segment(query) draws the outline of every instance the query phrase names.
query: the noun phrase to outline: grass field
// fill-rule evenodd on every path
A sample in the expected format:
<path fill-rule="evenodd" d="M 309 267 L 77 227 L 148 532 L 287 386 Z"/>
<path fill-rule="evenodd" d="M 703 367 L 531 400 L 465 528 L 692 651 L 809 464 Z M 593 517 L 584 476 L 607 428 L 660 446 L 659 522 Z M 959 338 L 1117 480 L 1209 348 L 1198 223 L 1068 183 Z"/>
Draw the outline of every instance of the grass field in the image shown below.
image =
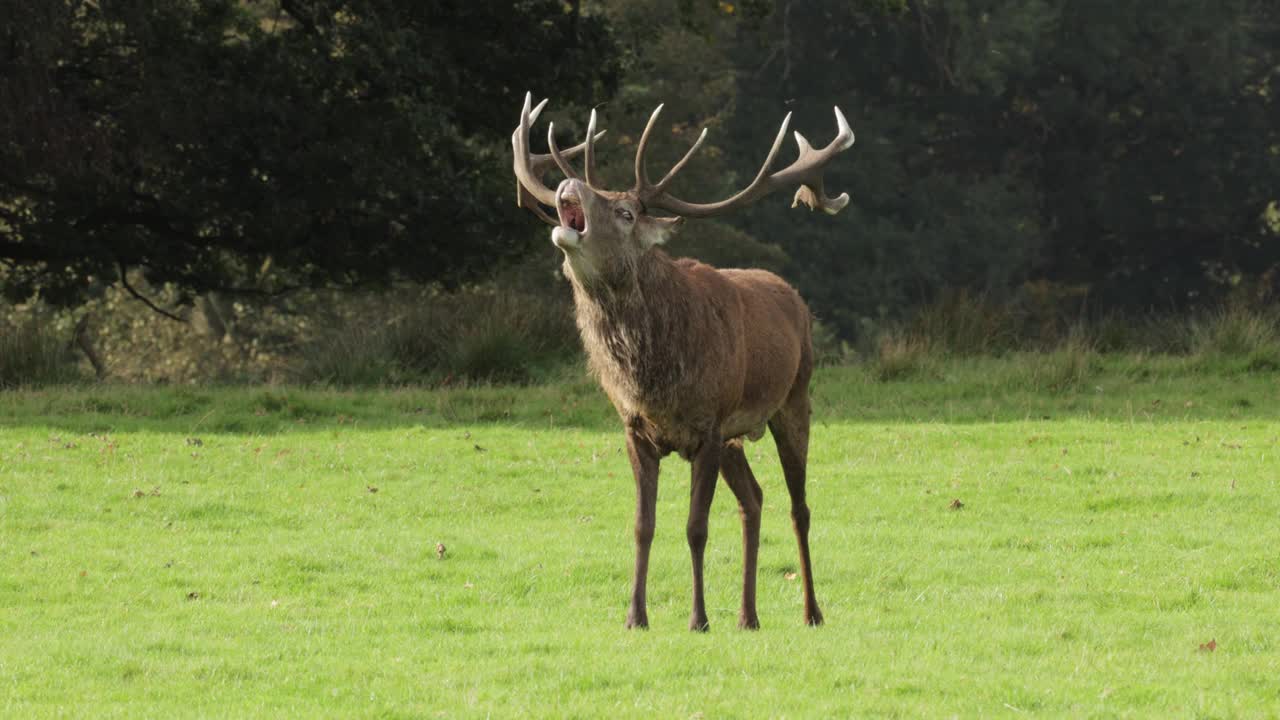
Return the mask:
<path fill-rule="evenodd" d="M 623 629 L 632 559 L 633 486 L 615 418 L 589 380 L 571 378 L 546 387 L 347 392 L 285 388 L 168 389 L 96 388 L 16 391 L 0 395 L 0 710 L 2 716 L 668 717 L 1019 716 L 1273 717 L 1280 714 L 1280 386 L 1275 373 L 1199 373 L 1180 360 L 1103 360 L 1083 374 L 1022 359 L 969 361 L 914 379 L 881 383 L 859 367 L 823 370 L 815 384 L 815 425 L 810 470 L 815 578 L 827 625 L 803 627 L 786 495 L 769 438 L 747 448 L 765 492 L 757 634 L 736 630 L 741 555 L 736 505 L 723 487 L 713 510 L 707 572 L 709 635 L 688 633 L 689 565 L 684 536 L 689 466 L 673 457 L 664 462 L 649 591 L 650 632 Z"/>

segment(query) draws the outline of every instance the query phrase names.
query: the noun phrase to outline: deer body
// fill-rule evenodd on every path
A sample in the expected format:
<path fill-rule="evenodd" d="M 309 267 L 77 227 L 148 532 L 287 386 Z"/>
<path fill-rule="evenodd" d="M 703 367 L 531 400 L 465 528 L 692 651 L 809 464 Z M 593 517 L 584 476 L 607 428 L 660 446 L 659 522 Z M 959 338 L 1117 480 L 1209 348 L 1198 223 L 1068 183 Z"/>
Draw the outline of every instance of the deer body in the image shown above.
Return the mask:
<path fill-rule="evenodd" d="M 577 320 L 592 370 L 625 423 L 639 423 L 647 439 L 664 451 L 691 457 L 714 427 L 723 441 L 762 437 L 768 420 L 778 411 L 797 384 L 806 384 L 812 367 L 808 308 L 794 290 L 774 274 L 759 270 L 719 270 L 690 259 L 673 260 L 660 250 L 653 250 L 639 262 L 632 277 L 623 279 L 620 286 L 594 290 L 573 279 L 572 268 L 566 262 L 566 273 L 573 283 Z"/>
<path fill-rule="evenodd" d="M 797 133 L 800 157 L 782 171 L 769 172 L 786 132 L 788 116 L 759 174 L 748 188 L 721 202 L 689 204 L 664 189 L 704 141 L 706 130 L 682 160 L 660 182 L 650 183 L 643 155 L 662 106 L 651 117 L 637 148 L 635 189 L 624 192 L 602 191 L 592 183 L 596 116 L 593 110 L 585 142 L 562 154 L 556 146 L 553 127 L 548 132 L 549 155 L 529 153 L 528 131 L 546 102 L 533 109 L 528 95 L 513 141 L 519 203 L 553 226 L 552 241 L 565 254 L 564 270 L 573 287 L 577 322 L 592 370 L 623 421 L 637 492 L 635 524 L 636 557 L 627 627 L 647 627 L 646 591 L 649 553 L 655 529 L 655 510 L 659 463 L 673 451 L 691 464 L 691 494 L 686 536 L 691 551 L 693 590 L 690 629 L 707 630 L 702 571 L 708 517 L 718 477 L 722 475 L 738 502 L 742 520 L 744 560 L 739 627 L 757 629 L 756 582 L 762 491 L 750 468 L 742 446 L 743 438 L 759 439 L 767 426 L 775 440 L 788 490 L 803 579 L 805 623 L 822 623 L 813 587 L 808 540 L 810 517 L 805 490 L 810 411 L 808 386 L 813 366 L 809 310 L 797 292 L 778 276 L 761 270 L 722 270 L 688 259 L 673 260 L 658 247 L 689 217 L 708 217 L 732 210 L 781 188 L 799 185 L 794 201 L 835 214 L 848 203 L 848 195 L 830 199 L 823 191 L 821 171 L 826 162 L 853 143 L 853 134 L 837 108 L 838 136 L 822 150 L 815 150 Z M 553 190 L 540 180 L 554 162 L 567 177 Z M 580 179 L 566 158 L 585 154 L 585 177 Z M 665 210 L 675 217 L 656 216 L 651 210 Z M 555 207 L 554 218 L 539 205 Z"/>

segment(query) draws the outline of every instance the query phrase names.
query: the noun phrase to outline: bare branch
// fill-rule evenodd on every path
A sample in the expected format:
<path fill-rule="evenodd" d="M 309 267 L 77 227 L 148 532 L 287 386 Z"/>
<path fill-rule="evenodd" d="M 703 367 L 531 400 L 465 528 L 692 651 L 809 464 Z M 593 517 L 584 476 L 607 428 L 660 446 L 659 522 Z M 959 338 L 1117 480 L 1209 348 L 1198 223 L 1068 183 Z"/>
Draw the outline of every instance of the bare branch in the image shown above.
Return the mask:
<path fill-rule="evenodd" d="M 119 274 L 119 279 L 122 286 L 128 293 L 152 310 L 176 322 L 187 324 L 185 320 L 178 316 L 158 306 L 153 302 L 138 291 L 130 284 L 127 278 L 127 268 L 122 262 L 118 262 Z"/>

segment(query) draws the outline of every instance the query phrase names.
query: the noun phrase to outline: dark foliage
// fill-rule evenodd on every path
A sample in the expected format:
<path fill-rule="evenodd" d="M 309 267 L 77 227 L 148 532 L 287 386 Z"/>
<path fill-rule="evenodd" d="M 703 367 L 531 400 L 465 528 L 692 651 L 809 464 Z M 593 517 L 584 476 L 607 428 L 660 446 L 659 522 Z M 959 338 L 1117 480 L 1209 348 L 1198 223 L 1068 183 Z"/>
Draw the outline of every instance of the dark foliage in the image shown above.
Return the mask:
<path fill-rule="evenodd" d="M 603 169 L 610 181 L 629 182 L 636 132 L 656 102 L 669 103 L 654 166 L 677 159 L 704 123 L 712 139 L 680 183 L 692 200 L 719 198 L 750 181 L 786 110 L 814 143 L 835 132 L 830 105 L 843 107 L 860 139 L 828 173 L 829 186 L 854 198 L 848 210 L 833 219 L 805 218 L 777 197 L 721 226 L 692 222 L 681 247 L 714 261 L 775 266 L 798 285 L 820 317 L 847 339 L 963 289 L 994 302 L 1046 303 L 1074 312 L 1181 310 L 1248 289 L 1256 300 L 1280 288 L 1280 3 L 1260 0 L 812 0 L 642 0 L 475 2 L 396 0 L 0 0 L 0 286 L 9 298 L 76 299 L 97 282 L 120 282 L 126 269 L 141 269 L 152 285 L 173 281 L 186 292 L 228 288 L 267 295 L 296 286 L 359 284 L 397 278 L 457 283 L 490 271 L 498 258 L 535 249 L 549 256 L 541 225 L 514 206 L 508 140 L 524 90 L 555 98 L 548 115 L 572 129 L 587 104 L 602 104 L 611 133 Z"/>
<path fill-rule="evenodd" d="M 848 161 L 828 173 L 834 187 L 850 190 L 853 200 L 847 219 L 826 223 L 802 221 L 773 203 L 743 221 L 752 232 L 779 241 L 794 261 L 793 272 L 820 313 L 853 334 L 861 317 L 892 314 L 934 298 L 947 287 L 965 287 L 999 298 L 1036 279 L 1085 290 L 1096 306 L 1179 309 L 1219 297 L 1240 283 L 1275 283 L 1280 263 L 1280 228 L 1263 220 L 1280 195 L 1280 5 L 1262 2 L 986 0 L 808 3 L 779 0 L 769 21 L 743 31 L 736 62 L 743 67 L 735 133 L 747 147 L 766 147 L 773 129 L 760 120 L 793 108 L 802 128 L 830 128 L 830 104 L 844 106 L 860 137 Z"/>
<path fill-rule="evenodd" d="M 105 0 L 101 2 L 0 0 L 0 259 L 10 266 L 2 290 L 12 299 L 40 290 L 46 299 L 74 299 L 93 277 L 115 282 L 129 268 L 142 268 L 151 284 L 170 281 L 190 290 L 227 289 L 272 293 L 295 285 L 356 284 L 393 277 L 451 281 L 467 278 L 499 257 L 525 248 L 531 229 L 513 206 L 507 151 L 511 112 L 529 85 L 554 89 L 569 100 L 609 94 L 617 76 L 613 45 L 604 24 L 556 1 L 466 2 L 403 0 Z"/>

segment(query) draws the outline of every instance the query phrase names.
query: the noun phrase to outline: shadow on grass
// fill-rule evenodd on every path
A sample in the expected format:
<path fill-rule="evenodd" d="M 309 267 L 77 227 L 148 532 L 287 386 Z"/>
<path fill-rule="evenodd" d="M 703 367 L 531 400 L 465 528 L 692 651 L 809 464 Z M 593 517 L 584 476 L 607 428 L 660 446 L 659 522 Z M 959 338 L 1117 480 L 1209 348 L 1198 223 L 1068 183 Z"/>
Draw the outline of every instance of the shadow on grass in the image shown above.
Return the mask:
<path fill-rule="evenodd" d="M 594 382 L 582 371 L 554 384 L 524 387 L 326 389 L 301 387 L 173 387 L 105 386 L 61 387 L 0 392 L 0 428 L 41 427 L 79 433 L 147 431 L 187 434 L 216 433 L 259 435 L 341 429 L 426 428 L 502 424 L 538 429 L 570 428 L 612 430 L 621 428 L 616 414 Z M 1090 417 L 1099 419 L 1151 422 L 1220 419 L 1280 420 L 1280 373 L 1228 373 L 1201 371 L 1191 364 L 1167 359 L 1100 361 L 1096 370 L 1067 377 L 1016 358 L 953 361 L 921 375 L 878 381 L 874 367 L 852 366 L 822 368 L 812 384 L 815 423 L 981 423 Z"/>

